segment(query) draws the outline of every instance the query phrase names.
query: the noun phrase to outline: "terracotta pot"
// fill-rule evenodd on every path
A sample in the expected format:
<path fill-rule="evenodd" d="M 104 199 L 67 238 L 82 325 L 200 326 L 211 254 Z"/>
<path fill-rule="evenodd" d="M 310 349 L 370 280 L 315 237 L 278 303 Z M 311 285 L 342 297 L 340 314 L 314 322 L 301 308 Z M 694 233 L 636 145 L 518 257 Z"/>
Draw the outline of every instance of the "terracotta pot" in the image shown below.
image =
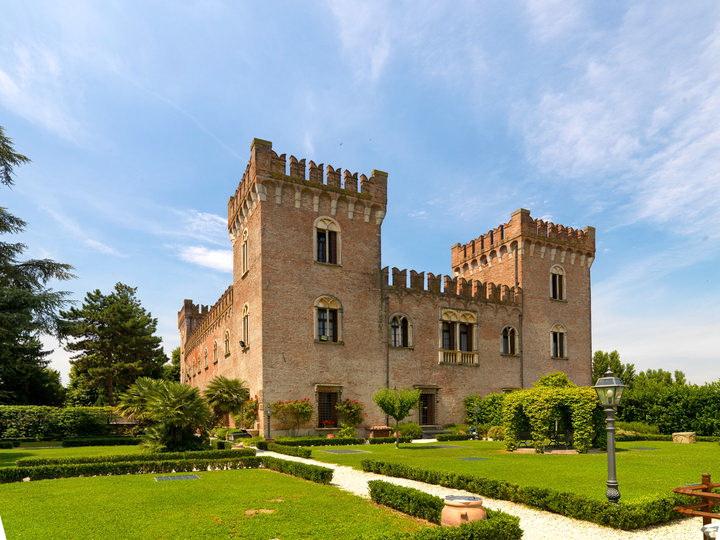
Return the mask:
<path fill-rule="evenodd" d="M 482 499 L 478 497 L 450 496 L 445 498 L 445 505 L 441 513 L 441 526 L 458 526 L 473 521 L 481 520 L 486 518 L 486 512 L 482 505 Z"/>

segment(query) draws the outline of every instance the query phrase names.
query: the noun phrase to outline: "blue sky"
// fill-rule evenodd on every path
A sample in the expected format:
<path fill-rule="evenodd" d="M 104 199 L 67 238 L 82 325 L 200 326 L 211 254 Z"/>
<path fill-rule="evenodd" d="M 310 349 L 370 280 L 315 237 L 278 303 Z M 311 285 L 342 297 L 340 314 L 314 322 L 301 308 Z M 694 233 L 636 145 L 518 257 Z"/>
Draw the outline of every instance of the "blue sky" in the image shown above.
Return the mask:
<path fill-rule="evenodd" d="M 117 280 L 137 286 L 143 302 L 157 318 L 167 352 L 177 344 L 176 313 L 184 297 L 211 304 L 230 282 L 229 243 L 225 228 L 226 202 L 243 172 L 253 136 L 272 140 L 277 150 L 362 172 L 378 168 L 390 172 L 390 201 L 383 229 L 383 265 L 449 273 L 449 249 L 504 221 L 518 207 L 530 208 L 534 216 L 577 227 L 593 224 L 598 230 L 597 258 L 593 266 L 593 348 L 616 349 L 640 368 L 683 369 L 695 383 L 720 377 L 720 5 L 716 2 L 567 2 L 532 0 L 523 2 L 111 2 L 14 2 L 4 5 L 0 25 L 0 122 L 33 162 L 19 171 L 16 188 L 0 192 L 0 203 L 30 222 L 25 237 L 32 256 L 49 256 L 74 265 L 78 278 L 64 285 L 79 299 L 90 289 L 109 290 Z M 52 365 L 67 374 L 68 354 L 56 349 Z"/>

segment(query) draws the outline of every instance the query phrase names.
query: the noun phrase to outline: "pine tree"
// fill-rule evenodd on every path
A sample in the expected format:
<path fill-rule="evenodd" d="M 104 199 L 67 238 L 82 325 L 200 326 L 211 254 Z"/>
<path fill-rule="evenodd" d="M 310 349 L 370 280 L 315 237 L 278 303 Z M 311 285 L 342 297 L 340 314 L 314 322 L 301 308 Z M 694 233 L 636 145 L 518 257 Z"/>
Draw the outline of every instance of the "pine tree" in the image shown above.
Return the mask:
<path fill-rule="evenodd" d="M 57 312 L 67 303 L 67 293 L 50 289 L 47 284 L 54 279 L 64 280 L 72 278 L 70 266 L 47 259 L 19 260 L 27 248 L 25 244 L 0 242 L 0 404 L 57 404 L 63 400 L 63 392 L 58 373 L 48 368 L 48 356 L 51 351 L 44 350 L 39 337 L 43 334 L 54 334 L 56 330 Z M 10 188 L 14 183 L 15 167 L 29 162 L 29 158 L 15 151 L 12 141 L 0 125 L 0 184 Z M 0 207 L 0 235 L 20 233 L 26 226 L 25 221 L 13 215 L 5 207 Z"/>
<path fill-rule="evenodd" d="M 180 382 L 180 362 L 181 350 L 179 346 L 172 350 L 170 362 L 165 364 L 163 367 L 163 379 L 171 381 Z"/>
<path fill-rule="evenodd" d="M 67 350 L 72 353 L 68 401 L 77 404 L 100 404 L 115 405 L 119 396 L 140 377 L 162 378 L 164 365 L 167 360 L 161 346 L 161 338 L 155 335 L 158 322 L 142 306 L 136 295 L 136 289 L 118 282 L 111 293 L 107 295 L 98 290 L 87 293 L 81 306 L 61 312 L 59 332 Z"/>

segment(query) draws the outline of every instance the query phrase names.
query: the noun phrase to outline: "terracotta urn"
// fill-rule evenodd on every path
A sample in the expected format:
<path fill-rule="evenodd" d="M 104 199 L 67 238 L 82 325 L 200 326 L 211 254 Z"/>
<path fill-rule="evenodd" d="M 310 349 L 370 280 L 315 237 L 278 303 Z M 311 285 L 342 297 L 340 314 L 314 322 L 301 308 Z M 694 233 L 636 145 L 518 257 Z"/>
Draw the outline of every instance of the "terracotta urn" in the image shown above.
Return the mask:
<path fill-rule="evenodd" d="M 481 520 L 486 518 L 486 512 L 482 505 L 482 499 L 478 497 L 468 496 L 453 496 L 445 496 L 445 505 L 441 513 L 441 525 L 455 527 L 472 521 Z"/>

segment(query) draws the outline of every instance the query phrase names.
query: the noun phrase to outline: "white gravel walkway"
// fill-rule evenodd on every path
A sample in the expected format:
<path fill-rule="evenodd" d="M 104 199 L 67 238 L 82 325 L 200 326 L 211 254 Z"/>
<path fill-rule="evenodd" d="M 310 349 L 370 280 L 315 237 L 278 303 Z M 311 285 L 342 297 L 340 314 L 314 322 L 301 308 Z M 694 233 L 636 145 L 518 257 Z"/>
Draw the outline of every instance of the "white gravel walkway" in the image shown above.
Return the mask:
<path fill-rule="evenodd" d="M 484 506 L 491 509 L 504 511 L 520 518 L 520 525 L 524 531 L 523 540 L 540 540 L 561 538 L 562 540 L 615 539 L 682 540 L 702 537 L 700 519 L 687 519 L 664 526 L 629 532 L 600 526 L 589 522 L 577 520 L 556 514 L 533 509 L 526 506 L 506 501 L 483 498 Z M 332 468 L 334 472 L 332 484 L 344 490 L 365 498 L 369 497 L 367 484 L 369 480 L 379 479 L 403 486 L 412 487 L 443 498 L 447 495 L 472 495 L 468 492 L 410 480 L 363 472 L 350 467 L 285 455 L 267 451 L 258 451 L 257 455 L 267 455 L 282 459 Z M 313 448 L 313 452 L 321 452 L 321 448 Z"/>

